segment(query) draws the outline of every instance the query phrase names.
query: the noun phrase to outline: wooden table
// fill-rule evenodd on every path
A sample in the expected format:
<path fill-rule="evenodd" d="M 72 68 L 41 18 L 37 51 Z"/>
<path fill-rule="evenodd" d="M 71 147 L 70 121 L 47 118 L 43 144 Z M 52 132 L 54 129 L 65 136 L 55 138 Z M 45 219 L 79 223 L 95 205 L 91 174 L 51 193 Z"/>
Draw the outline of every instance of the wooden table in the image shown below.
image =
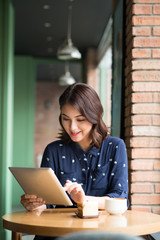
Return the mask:
<path fill-rule="evenodd" d="M 75 213 L 77 209 L 69 208 L 61 209 L 50 209 L 44 210 L 40 212 L 26 212 L 26 211 L 7 214 L 3 216 L 3 226 L 4 228 L 12 231 L 12 240 L 21 239 L 21 233 L 24 233 L 48 236 L 61 236 L 66 234 L 75 232 L 80 231 L 101 231 L 114 232 L 125 233 L 135 235 L 144 235 L 160 231 L 160 215 L 155 214 L 146 212 L 141 212 L 129 210 L 122 215 L 110 215 L 105 211 L 101 211 L 98 218 L 82 219 L 77 217 Z"/>

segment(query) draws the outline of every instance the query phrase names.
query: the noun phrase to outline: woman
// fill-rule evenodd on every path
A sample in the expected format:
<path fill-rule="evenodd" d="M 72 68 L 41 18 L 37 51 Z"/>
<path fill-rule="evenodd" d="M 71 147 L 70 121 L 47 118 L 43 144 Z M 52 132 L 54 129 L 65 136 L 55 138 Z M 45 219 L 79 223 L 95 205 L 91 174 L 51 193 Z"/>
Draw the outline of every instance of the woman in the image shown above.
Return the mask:
<path fill-rule="evenodd" d="M 85 200 L 97 200 L 98 202 L 99 209 L 104 209 L 104 201 L 106 197 L 121 198 L 128 198 L 128 173 L 126 147 L 122 139 L 109 136 L 107 128 L 102 119 L 103 109 L 99 98 L 95 90 L 86 84 L 80 83 L 69 86 L 59 98 L 60 110 L 60 115 L 59 119 L 62 129 L 59 136 L 60 140 L 54 141 L 47 146 L 44 152 L 41 167 L 51 167 L 54 171 L 66 191 L 70 195 L 75 207 L 77 202 L 82 202 Z M 25 194 L 21 198 L 21 202 L 26 209 L 31 211 L 40 208 L 46 208 L 44 200 L 32 195 Z M 47 206 L 47 208 L 51 208 L 53 206 Z"/>

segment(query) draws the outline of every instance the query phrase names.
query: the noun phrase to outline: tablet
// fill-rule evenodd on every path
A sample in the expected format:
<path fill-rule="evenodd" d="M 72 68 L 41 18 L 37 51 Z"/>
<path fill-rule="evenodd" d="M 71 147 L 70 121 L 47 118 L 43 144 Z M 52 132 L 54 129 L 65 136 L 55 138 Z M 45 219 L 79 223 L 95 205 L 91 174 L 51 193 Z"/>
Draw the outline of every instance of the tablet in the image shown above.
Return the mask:
<path fill-rule="evenodd" d="M 59 205 L 69 206 L 73 205 L 72 201 L 70 199 L 67 194 L 64 190 L 61 184 L 56 176 L 54 172 L 51 168 L 34 168 L 14 167 L 9 167 L 9 169 L 12 173 L 17 181 L 24 191 L 24 192 L 28 194 L 32 194 L 42 198 L 45 200 L 46 204 L 50 204 Z"/>

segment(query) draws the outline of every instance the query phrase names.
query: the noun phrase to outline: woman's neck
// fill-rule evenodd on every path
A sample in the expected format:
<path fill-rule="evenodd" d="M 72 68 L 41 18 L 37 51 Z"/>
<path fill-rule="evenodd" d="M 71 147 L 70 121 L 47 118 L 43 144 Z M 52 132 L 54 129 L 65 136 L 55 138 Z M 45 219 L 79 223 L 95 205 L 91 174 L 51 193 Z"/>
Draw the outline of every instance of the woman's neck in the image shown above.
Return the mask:
<path fill-rule="evenodd" d="M 85 142 L 84 141 L 82 142 L 77 142 L 77 143 L 84 151 L 88 152 L 91 147 L 91 140 Z"/>

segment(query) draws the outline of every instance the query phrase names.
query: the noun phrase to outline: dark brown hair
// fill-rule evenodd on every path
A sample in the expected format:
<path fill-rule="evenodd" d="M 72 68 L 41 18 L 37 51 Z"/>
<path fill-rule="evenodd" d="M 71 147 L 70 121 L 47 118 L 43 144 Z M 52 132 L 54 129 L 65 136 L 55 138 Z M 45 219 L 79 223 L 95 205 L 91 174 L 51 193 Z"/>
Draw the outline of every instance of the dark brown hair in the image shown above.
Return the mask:
<path fill-rule="evenodd" d="M 103 112 L 103 108 L 98 95 L 94 89 L 88 85 L 83 83 L 77 83 L 68 87 L 63 93 L 60 97 L 59 100 L 60 110 L 62 110 L 62 108 L 65 104 L 69 104 L 71 105 L 81 113 L 89 122 L 93 124 L 93 126 L 91 132 L 91 137 L 92 141 L 91 146 L 95 146 L 99 148 L 101 146 L 102 142 L 108 135 L 108 130 L 105 124 L 102 119 Z M 62 129 L 59 135 L 59 138 L 66 143 L 69 143 L 71 140 L 69 136 L 64 129 L 61 120 L 61 116 L 60 114 L 59 119 L 60 123 L 62 127 Z"/>

